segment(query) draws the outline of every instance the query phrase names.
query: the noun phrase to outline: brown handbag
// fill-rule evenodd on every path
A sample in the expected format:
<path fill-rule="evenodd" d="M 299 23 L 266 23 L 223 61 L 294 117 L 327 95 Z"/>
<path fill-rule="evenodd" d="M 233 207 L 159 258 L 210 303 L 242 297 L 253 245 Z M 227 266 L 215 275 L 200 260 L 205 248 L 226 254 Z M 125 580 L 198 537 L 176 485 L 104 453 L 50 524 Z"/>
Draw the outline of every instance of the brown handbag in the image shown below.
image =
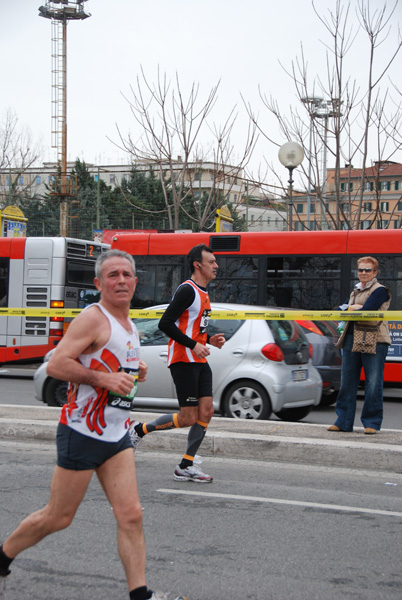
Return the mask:
<path fill-rule="evenodd" d="M 378 337 L 379 326 L 377 325 L 364 324 L 355 322 L 354 324 L 353 339 L 353 343 L 352 352 L 357 352 L 369 354 L 375 354 Z"/>

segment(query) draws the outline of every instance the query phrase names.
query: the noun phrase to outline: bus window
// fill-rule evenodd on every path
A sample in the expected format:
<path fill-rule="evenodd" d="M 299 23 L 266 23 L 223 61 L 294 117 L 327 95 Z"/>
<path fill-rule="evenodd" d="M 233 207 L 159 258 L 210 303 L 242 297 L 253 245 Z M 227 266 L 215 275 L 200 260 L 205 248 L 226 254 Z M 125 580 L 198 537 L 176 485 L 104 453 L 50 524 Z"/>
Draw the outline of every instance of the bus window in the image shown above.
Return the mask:
<path fill-rule="evenodd" d="M 67 260 L 67 265 L 66 284 L 75 285 L 90 286 L 94 286 L 94 279 L 95 275 L 94 266 L 94 262 L 86 263 L 77 262 L 70 259 Z"/>
<path fill-rule="evenodd" d="M 8 306 L 7 300 L 8 292 L 8 279 L 9 259 L 4 257 L 5 258 L 0 258 L 0 307 Z"/>
<path fill-rule="evenodd" d="M 184 257 L 150 256 L 148 257 L 142 256 L 140 257 L 134 257 L 136 264 L 136 272 L 138 279 L 136 290 L 131 305 L 132 308 L 145 308 L 153 305 L 164 304 L 170 302 L 177 288 L 182 282 L 185 276 L 184 269 Z"/>
<path fill-rule="evenodd" d="M 304 309 L 309 310 L 320 308 L 327 309 L 339 304 L 340 300 L 341 270 L 341 258 L 333 256 L 329 257 L 322 256 L 306 257 L 287 257 L 267 257 L 267 273 L 266 277 L 267 295 L 266 302 L 268 306 L 278 306 Z"/>
<path fill-rule="evenodd" d="M 402 256 L 377 256 L 373 255 L 379 261 L 379 271 L 378 278 L 379 282 L 389 287 L 392 295 L 392 302 L 390 310 L 402 310 Z M 354 270 L 354 274 L 356 281 L 358 280 L 356 272 Z"/>
<path fill-rule="evenodd" d="M 225 257 L 218 255 L 216 256 L 219 267 L 216 280 L 212 281 L 208 287 L 209 295 L 212 302 L 239 303 L 257 305 L 258 277 L 258 257 Z"/>

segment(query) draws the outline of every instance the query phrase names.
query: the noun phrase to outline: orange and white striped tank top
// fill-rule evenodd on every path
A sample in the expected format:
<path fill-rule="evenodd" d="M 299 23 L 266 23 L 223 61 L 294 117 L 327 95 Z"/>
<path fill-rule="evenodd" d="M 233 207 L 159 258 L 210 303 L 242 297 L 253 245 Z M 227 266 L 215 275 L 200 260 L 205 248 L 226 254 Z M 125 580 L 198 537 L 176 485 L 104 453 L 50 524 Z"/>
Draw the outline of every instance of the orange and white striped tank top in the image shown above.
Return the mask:
<path fill-rule="evenodd" d="M 191 280 L 187 280 L 180 285 L 191 285 L 195 292 L 194 302 L 183 312 L 175 323 L 182 333 L 199 343 L 205 345 L 207 341 L 207 328 L 210 317 L 211 307 L 208 293 Z M 202 363 L 207 362 L 205 358 L 199 358 L 194 355 L 190 348 L 185 347 L 171 338 L 168 345 L 168 359 L 167 364 L 169 367 L 172 363 L 181 362 L 189 363 L 194 362 Z"/>

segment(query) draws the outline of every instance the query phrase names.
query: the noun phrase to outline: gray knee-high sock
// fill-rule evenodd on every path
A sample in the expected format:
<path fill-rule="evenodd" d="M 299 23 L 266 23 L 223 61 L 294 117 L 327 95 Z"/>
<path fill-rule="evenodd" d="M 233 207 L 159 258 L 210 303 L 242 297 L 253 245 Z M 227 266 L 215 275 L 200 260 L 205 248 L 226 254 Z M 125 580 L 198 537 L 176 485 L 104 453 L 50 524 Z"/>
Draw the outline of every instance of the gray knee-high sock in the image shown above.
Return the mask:
<path fill-rule="evenodd" d="M 185 463 L 185 466 L 189 466 L 193 463 L 194 457 L 202 442 L 205 436 L 208 424 L 197 420 L 195 424 L 191 427 L 188 436 L 188 445 L 182 461 L 181 466 Z"/>
<path fill-rule="evenodd" d="M 175 414 L 168 414 L 162 415 L 151 421 L 147 423 L 143 423 L 141 427 L 143 435 L 150 433 L 157 430 L 167 430 L 175 428 L 179 428 L 178 420 L 178 416 L 176 412 Z"/>

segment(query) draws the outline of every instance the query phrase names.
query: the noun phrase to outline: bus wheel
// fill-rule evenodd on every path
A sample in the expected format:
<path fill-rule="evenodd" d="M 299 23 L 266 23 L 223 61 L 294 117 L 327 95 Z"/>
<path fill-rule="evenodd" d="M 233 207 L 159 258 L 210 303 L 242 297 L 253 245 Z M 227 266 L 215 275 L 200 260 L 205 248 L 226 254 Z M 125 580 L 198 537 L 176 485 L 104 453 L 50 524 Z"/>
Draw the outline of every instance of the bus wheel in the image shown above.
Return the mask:
<path fill-rule="evenodd" d="M 282 420 L 287 421 L 298 421 L 302 419 L 308 415 L 313 408 L 311 404 L 310 406 L 290 408 L 284 409 L 276 413 L 275 412 L 276 416 Z"/>
<path fill-rule="evenodd" d="M 45 402 L 50 406 L 63 406 L 67 401 L 67 382 L 52 378 L 49 378 L 45 391 Z"/>
<path fill-rule="evenodd" d="M 223 400 L 223 412 L 226 417 L 241 419 L 268 419 L 272 411 L 270 400 L 266 390 L 258 383 L 252 380 L 240 380 L 235 382 L 226 390 Z"/>

